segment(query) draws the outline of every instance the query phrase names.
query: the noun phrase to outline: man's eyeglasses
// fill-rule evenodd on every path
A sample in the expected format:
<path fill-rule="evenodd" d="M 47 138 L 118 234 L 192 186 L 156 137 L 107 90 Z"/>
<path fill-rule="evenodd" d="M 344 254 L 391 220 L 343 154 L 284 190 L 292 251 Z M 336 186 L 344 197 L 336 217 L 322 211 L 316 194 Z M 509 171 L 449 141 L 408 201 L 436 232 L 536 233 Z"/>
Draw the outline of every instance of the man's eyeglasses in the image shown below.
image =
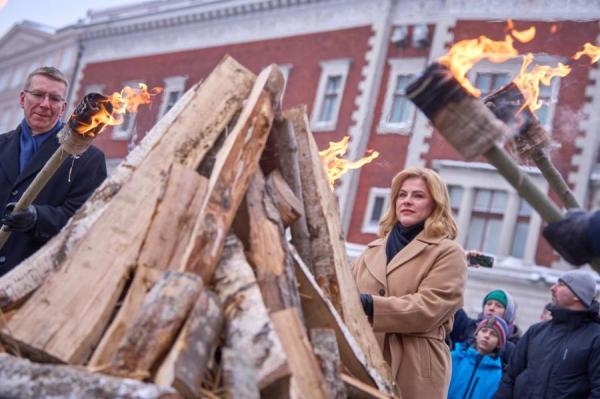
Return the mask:
<path fill-rule="evenodd" d="M 34 90 L 24 90 L 24 92 L 32 96 L 34 100 L 38 102 L 42 102 L 46 97 L 47 96 L 50 103 L 54 105 L 57 105 L 64 102 L 65 100 L 61 96 L 57 95 L 50 94 L 45 92 Z"/>

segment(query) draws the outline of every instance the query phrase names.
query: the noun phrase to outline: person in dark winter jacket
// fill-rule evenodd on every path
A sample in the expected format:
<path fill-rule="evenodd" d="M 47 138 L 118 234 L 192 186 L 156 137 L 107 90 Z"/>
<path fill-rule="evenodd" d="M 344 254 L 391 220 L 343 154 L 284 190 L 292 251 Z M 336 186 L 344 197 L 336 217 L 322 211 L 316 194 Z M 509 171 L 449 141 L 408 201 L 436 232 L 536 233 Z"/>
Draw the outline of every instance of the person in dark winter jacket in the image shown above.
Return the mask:
<path fill-rule="evenodd" d="M 502 364 L 499 354 L 506 343 L 506 338 L 508 331 L 508 327 L 505 321 L 500 317 L 492 315 L 483 320 L 478 324 L 472 344 L 464 343 L 459 343 L 452 352 L 452 376 L 447 399 L 484 399 L 493 398 L 502 378 Z"/>
<path fill-rule="evenodd" d="M 473 337 L 476 327 L 484 318 L 492 315 L 496 315 L 503 318 L 507 323 L 509 332 L 507 338 L 508 343 L 503 349 L 501 355 L 504 365 L 508 363 L 511 354 L 521 335 L 520 328 L 514 323 L 516 316 L 516 305 L 512 297 L 507 291 L 499 289 L 491 291 L 484 297 L 482 304 L 482 310 L 477 319 L 470 318 L 462 308 L 456 312 L 453 328 L 448 337 L 452 348 L 458 343 L 467 342 Z"/>
<path fill-rule="evenodd" d="M 548 224 L 543 230 L 543 235 L 553 248 L 566 260 L 570 263 L 578 266 L 589 262 L 595 258 L 600 258 L 600 210 L 590 212 L 579 209 L 570 209 L 562 220 Z"/>
<path fill-rule="evenodd" d="M 600 306 L 594 298 L 596 294 L 595 280 L 593 274 L 583 271 L 571 271 L 562 275 L 552 287 L 552 305 L 549 309 L 552 314 L 552 319 L 538 323 L 530 327 L 518 343 L 512 356 L 496 396 L 497 399 L 512 398 L 524 399 L 533 398 L 550 398 L 554 399 L 569 398 L 600 398 Z"/>
<path fill-rule="evenodd" d="M 20 102 L 25 117 L 16 129 L 0 136 L 0 224 L 5 226 L 12 232 L 6 243 L 0 250 L 0 276 L 4 275 L 26 258 L 35 252 L 58 232 L 75 212 L 101 183 L 107 175 L 104 153 L 92 146 L 77 159 L 69 159 L 62 164 L 40 192 L 31 205 L 23 210 L 14 211 L 15 204 L 19 200 L 48 160 L 60 146 L 57 136 L 63 125 L 60 119 L 66 108 L 67 78 L 55 67 L 40 67 L 29 74 L 20 93 Z"/>

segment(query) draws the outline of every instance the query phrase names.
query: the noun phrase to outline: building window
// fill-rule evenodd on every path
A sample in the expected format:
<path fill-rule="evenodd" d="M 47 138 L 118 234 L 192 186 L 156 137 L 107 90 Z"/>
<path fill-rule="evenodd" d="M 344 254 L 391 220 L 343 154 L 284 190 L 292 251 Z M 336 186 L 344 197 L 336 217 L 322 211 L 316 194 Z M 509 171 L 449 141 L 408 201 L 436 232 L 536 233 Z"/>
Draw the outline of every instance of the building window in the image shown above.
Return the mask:
<path fill-rule="evenodd" d="M 476 74 L 475 87 L 481 91 L 480 97 L 483 98 L 493 93 L 500 88 L 509 82 L 509 78 L 510 78 L 508 73 L 484 73 L 480 72 Z"/>
<path fill-rule="evenodd" d="M 390 68 L 388 83 L 380 120 L 378 128 L 378 133 L 409 133 L 412 128 L 416 109 L 412 102 L 406 96 L 406 88 L 413 79 L 416 73 L 422 70 L 425 66 L 425 60 L 421 58 L 405 58 L 401 59 L 393 59 L 389 60 Z"/>
<path fill-rule="evenodd" d="M 517 258 L 523 258 L 525 251 L 525 246 L 528 234 L 531 214 L 531 207 L 524 199 L 520 199 L 519 209 L 511 246 L 510 255 Z"/>
<path fill-rule="evenodd" d="M 489 253 L 498 254 L 498 249 L 499 240 L 501 233 L 502 221 L 507 202 L 508 195 L 505 191 L 482 189 L 477 189 L 475 193 L 475 197 L 467 236 L 467 240 L 465 248 L 469 250 L 477 250 Z"/>
<path fill-rule="evenodd" d="M 184 93 L 187 76 L 175 76 L 173 77 L 168 77 L 164 79 L 165 86 L 163 92 L 161 108 L 159 115 L 162 116 L 168 112 L 172 108 L 182 95 Z"/>
<path fill-rule="evenodd" d="M 13 75 L 12 83 L 11 87 L 19 87 L 23 85 L 24 84 L 26 69 L 27 68 L 23 65 L 19 66 L 18 66 Z"/>
<path fill-rule="evenodd" d="M 379 227 L 379 222 L 388 208 L 390 189 L 388 188 L 371 188 L 369 192 L 369 196 L 362 228 L 361 231 L 364 233 L 377 234 Z"/>
<path fill-rule="evenodd" d="M 8 70 L 4 70 L 6 71 L 3 71 L 0 77 L 0 91 L 2 91 L 6 89 L 7 88 L 10 76 L 10 71 Z"/>
<path fill-rule="evenodd" d="M 311 123 L 313 131 L 328 131 L 335 130 L 343 96 L 344 89 L 351 62 L 351 59 L 340 59 L 321 62 L 321 75 L 313 110 Z"/>
<path fill-rule="evenodd" d="M 459 186 L 453 185 L 448 185 L 448 190 L 450 199 L 450 203 L 453 215 L 456 219 L 460 208 L 460 204 L 462 200 L 463 188 Z"/>
<path fill-rule="evenodd" d="M 74 51 L 76 51 L 72 48 L 65 48 L 63 52 L 60 59 L 60 65 L 59 69 L 63 71 L 65 71 L 71 68 L 73 59 Z"/>

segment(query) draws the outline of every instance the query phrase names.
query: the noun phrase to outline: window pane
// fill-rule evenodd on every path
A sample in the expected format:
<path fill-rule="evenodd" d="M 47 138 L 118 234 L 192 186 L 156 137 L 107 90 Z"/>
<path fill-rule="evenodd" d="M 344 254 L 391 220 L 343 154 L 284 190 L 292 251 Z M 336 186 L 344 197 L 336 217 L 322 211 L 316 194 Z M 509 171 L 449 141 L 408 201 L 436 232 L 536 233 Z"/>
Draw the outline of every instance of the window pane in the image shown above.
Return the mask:
<path fill-rule="evenodd" d="M 492 201 L 491 204 L 490 211 L 497 213 L 501 213 L 505 211 L 506 207 L 507 199 L 507 193 L 503 191 L 493 191 Z"/>
<path fill-rule="evenodd" d="M 389 120 L 390 123 L 409 123 L 414 109 L 414 105 L 403 95 L 395 94 L 391 108 Z"/>
<path fill-rule="evenodd" d="M 492 86 L 492 78 L 491 74 L 485 73 L 479 73 L 476 75 L 475 86 L 475 87 L 481 91 L 482 96 L 483 98 L 484 93 L 486 94 L 490 93 Z"/>
<path fill-rule="evenodd" d="M 173 106 L 177 101 L 181 93 L 182 92 L 175 90 L 177 91 L 172 91 L 168 93 L 168 98 L 164 113 L 166 114 Z"/>
<path fill-rule="evenodd" d="M 518 216 L 530 216 L 531 214 L 531 207 L 528 202 L 522 199 L 520 201 Z"/>
<path fill-rule="evenodd" d="M 385 200 L 385 198 L 381 196 L 377 196 L 373 202 L 373 207 L 371 212 L 370 223 L 373 224 L 377 224 L 381 218 L 383 211 L 383 207 Z"/>
<path fill-rule="evenodd" d="M 326 93 L 337 93 L 341 83 L 341 76 L 329 76 L 326 85 L 326 90 L 325 88 Z"/>
<path fill-rule="evenodd" d="M 491 190 L 486 190 L 480 189 L 476 191 L 474 207 L 474 210 L 485 211 L 489 209 L 492 192 Z"/>
<path fill-rule="evenodd" d="M 509 82 L 509 75 L 505 73 L 497 73 L 499 74 L 494 74 L 495 78 L 492 87 L 492 92 L 497 90 Z"/>
<path fill-rule="evenodd" d="M 334 111 L 337 101 L 337 95 L 326 95 L 323 101 L 322 107 L 319 116 L 318 120 L 321 122 L 328 122 L 333 120 Z"/>
<path fill-rule="evenodd" d="M 485 222 L 485 219 L 477 217 L 472 217 L 469 228 L 468 233 L 465 249 L 469 250 L 473 249 L 477 250 L 481 250 L 481 243 L 483 235 L 483 230 Z"/>
<path fill-rule="evenodd" d="M 448 188 L 450 199 L 451 208 L 456 209 L 458 209 L 460 205 L 462 198 L 463 188 L 458 186 L 454 186 L 450 185 L 452 186 L 448 186 Z"/>
<path fill-rule="evenodd" d="M 487 222 L 485 237 L 485 239 L 483 247 L 483 251 L 494 254 L 497 253 L 499 239 L 502 222 L 500 219 L 489 219 Z"/>
<path fill-rule="evenodd" d="M 520 222 L 516 225 L 511 248 L 511 256 L 521 258 L 524 256 L 525 246 L 528 232 L 529 224 L 528 222 Z"/>

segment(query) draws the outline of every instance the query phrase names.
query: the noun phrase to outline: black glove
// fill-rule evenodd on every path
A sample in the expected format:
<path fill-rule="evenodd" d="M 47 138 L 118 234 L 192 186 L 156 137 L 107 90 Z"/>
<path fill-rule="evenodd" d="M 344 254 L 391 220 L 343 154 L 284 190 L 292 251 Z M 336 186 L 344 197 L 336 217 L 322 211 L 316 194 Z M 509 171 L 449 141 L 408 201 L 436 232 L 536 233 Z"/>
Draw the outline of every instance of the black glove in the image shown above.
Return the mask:
<path fill-rule="evenodd" d="M 26 209 L 13 212 L 16 203 L 12 202 L 7 204 L 5 210 L 5 214 L 1 221 L 1 223 L 7 227 L 9 231 L 26 232 L 34 228 L 38 218 L 37 211 L 34 205 L 29 205 Z"/>
<path fill-rule="evenodd" d="M 571 209 L 567 213 L 564 219 L 557 222 L 549 223 L 543 230 L 543 235 L 550 244 L 565 260 L 574 265 L 581 265 L 590 261 L 593 257 L 593 249 L 589 229 L 593 213 L 577 209 Z"/>
<path fill-rule="evenodd" d="M 360 298 L 364 312 L 370 318 L 372 318 L 373 314 L 373 299 L 371 294 L 360 294 Z"/>

